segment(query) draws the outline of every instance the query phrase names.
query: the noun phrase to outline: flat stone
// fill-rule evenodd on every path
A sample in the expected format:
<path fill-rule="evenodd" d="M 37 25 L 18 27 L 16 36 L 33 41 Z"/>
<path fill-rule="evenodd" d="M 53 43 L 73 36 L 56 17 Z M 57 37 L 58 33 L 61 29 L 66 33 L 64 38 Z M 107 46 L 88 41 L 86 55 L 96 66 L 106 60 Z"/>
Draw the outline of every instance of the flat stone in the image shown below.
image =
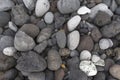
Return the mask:
<path fill-rule="evenodd" d="M 14 47 L 6 47 L 5 49 L 4 47 L 3 54 L 9 56 L 13 56 L 17 51 Z"/>
<path fill-rule="evenodd" d="M 84 6 L 83 6 L 79 8 L 77 12 L 79 15 L 84 15 L 90 13 L 91 13 L 91 11 L 88 7 Z"/>
<path fill-rule="evenodd" d="M 48 24 L 49 24 L 53 23 L 54 19 L 54 14 L 51 12 L 47 12 L 44 17 L 45 22 Z"/>
<path fill-rule="evenodd" d="M 25 5 L 30 11 L 34 10 L 35 6 L 35 1 L 37 0 L 23 0 L 23 1 Z"/>
<path fill-rule="evenodd" d="M 87 50 L 83 50 L 80 54 L 80 60 L 90 60 L 91 58 L 91 53 Z"/>
<path fill-rule="evenodd" d="M 17 32 L 18 29 L 16 25 L 11 21 L 9 21 L 8 25 L 9 23 L 9 28 L 15 32 Z"/>

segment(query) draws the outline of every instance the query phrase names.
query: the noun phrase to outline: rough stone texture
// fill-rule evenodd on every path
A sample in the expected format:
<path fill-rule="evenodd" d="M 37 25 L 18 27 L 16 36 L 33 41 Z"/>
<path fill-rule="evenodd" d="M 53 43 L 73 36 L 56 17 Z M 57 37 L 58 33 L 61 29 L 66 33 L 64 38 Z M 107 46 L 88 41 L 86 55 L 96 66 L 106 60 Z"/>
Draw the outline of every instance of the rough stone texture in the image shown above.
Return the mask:
<path fill-rule="evenodd" d="M 63 69 L 58 69 L 60 70 L 55 71 L 55 80 L 63 80 L 65 75 L 65 73 Z"/>
<path fill-rule="evenodd" d="M 106 77 L 104 72 L 98 72 L 96 76 L 95 75 L 93 80 L 106 80 Z"/>
<path fill-rule="evenodd" d="M 63 49 L 59 49 L 59 54 L 62 56 L 69 56 L 70 52 L 70 50 L 66 48 L 61 48 Z"/>

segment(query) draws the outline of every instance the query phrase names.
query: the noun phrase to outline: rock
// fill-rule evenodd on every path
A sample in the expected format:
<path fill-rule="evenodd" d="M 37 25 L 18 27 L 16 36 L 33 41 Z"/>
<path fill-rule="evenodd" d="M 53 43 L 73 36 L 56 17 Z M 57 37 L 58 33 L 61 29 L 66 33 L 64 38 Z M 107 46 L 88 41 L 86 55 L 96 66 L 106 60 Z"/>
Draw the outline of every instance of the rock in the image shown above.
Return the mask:
<path fill-rule="evenodd" d="M 83 50 L 80 54 L 80 60 L 90 60 L 91 58 L 91 53 L 87 50 Z"/>
<path fill-rule="evenodd" d="M 117 48 L 114 49 L 114 53 L 112 54 L 115 54 L 115 59 L 118 60 L 120 59 L 120 48 L 115 47 Z"/>
<path fill-rule="evenodd" d="M 74 12 L 80 7 L 80 1 L 78 0 L 59 0 L 57 3 L 57 7 L 59 11 L 63 14 L 66 14 Z"/>
<path fill-rule="evenodd" d="M 116 2 L 119 6 L 120 4 L 120 0 L 116 0 Z"/>
<path fill-rule="evenodd" d="M 70 50 L 72 50 L 76 49 L 79 44 L 80 40 L 80 33 L 76 30 L 68 34 L 68 41 L 67 45 Z"/>
<path fill-rule="evenodd" d="M 45 76 L 46 80 L 54 80 L 54 72 L 50 70 L 47 70 L 45 71 L 46 75 Z"/>
<path fill-rule="evenodd" d="M 84 15 L 90 13 L 91 13 L 91 11 L 88 7 L 84 6 L 83 6 L 79 8 L 77 12 L 79 15 Z"/>
<path fill-rule="evenodd" d="M 63 48 L 59 49 L 59 54 L 62 56 L 69 56 L 70 52 L 70 50 L 66 48 Z"/>
<path fill-rule="evenodd" d="M 6 12 L 4 12 L 0 11 L 0 27 L 3 27 L 8 24 L 8 23 L 10 19 L 10 15 Z"/>
<path fill-rule="evenodd" d="M 22 31 L 18 31 L 15 36 L 14 43 L 15 48 L 19 51 L 25 51 L 32 50 L 34 48 L 35 44 L 34 40 L 32 39 L 34 38 L 32 38 L 23 32 Z"/>
<path fill-rule="evenodd" d="M 98 62 L 100 59 L 101 58 L 97 55 L 92 55 L 92 60 L 91 58 L 92 62 Z"/>
<path fill-rule="evenodd" d="M 111 4 L 110 8 L 113 13 L 116 9 L 117 7 L 117 5 L 116 0 L 112 0 L 111 3 Z"/>
<path fill-rule="evenodd" d="M 95 75 L 93 80 L 106 80 L 106 76 L 104 72 L 98 72 L 97 75 Z"/>
<path fill-rule="evenodd" d="M 41 53 L 44 51 L 47 46 L 47 41 L 46 40 L 40 43 L 34 47 L 34 51 L 35 51 L 40 54 Z"/>
<path fill-rule="evenodd" d="M 3 29 L 0 27 L 0 34 L 4 33 L 3 32 Z"/>
<path fill-rule="evenodd" d="M 9 56 L 13 56 L 17 51 L 14 47 L 6 47 L 5 49 L 4 47 L 3 54 Z"/>
<path fill-rule="evenodd" d="M 56 17 L 55 20 L 55 28 L 58 29 L 62 27 L 66 20 L 65 17 Z"/>
<path fill-rule="evenodd" d="M 0 3 L 0 11 L 6 11 L 11 9 L 14 5 L 13 1 L 11 0 L 1 0 Z"/>
<path fill-rule="evenodd" d="M 110 67 L 109 71 L 112 76 L 118 79 L 120 79 L 120 74 L 119 76 L 120 72 L 120 65 L 114 64 L 116 65 L 114 65 L 111 67 Z"/>
<path fill-rule="evenodd" d="M 17 64 L 16 68 L 21 71 L 28 72 L 39 72 L 45 70 L 47 66 L 45 59 L 41 57 L 41 56 L 36 53 L 32 51 L 27 52 L 29 53 L 22 53 L 25 55 L 23 55 L 17 60 Z"/>
<path fill-rule="evenodd" d="M 96 27 L 94 27 L 91 32 L 91 35 L 92 39 L 96 42 L 100 41 L 99 40 L 102 36 L 102 35 L 98 28 Z"/>
<path fill-rule="evenodd" d="M 38 35 L 40 30 L 39 31 L 39 27 L 33 24 L 24 24 L 19 30 L 24 32 L 28 35 L 34 38 Z"/>
<path fill-rule="evenodd" d="M 40 29 L 44 29 L 43 28 L 47 27 L 46 23 L 42 20 L 38 22 L 37 25 Z"/>
<path fill-rule="evenodd" d="M 57 32 L 56 35 L 57 43 L 60 48 L 64 48 L 66 45 L 66 35 L 64 30 L 61 30 Z"/>
<path fill-rule="evenodd" d="M 28 75 L 28 79 L 31 80 L 45 80 L 45 73 L 43 72 L 39 72 L 37 73 L 30 73 L 32 74 Z"/>
<path fill-rule="evenodd" d="M 73 57 L 79 56 L 79 52 L 77 50 L 73 50 L 70 52 L 70 56 Z"/>
<path fill-rule="evenodd" d="M 68 29 L 69 31 L 73 31 L 79 24 L 81 20 L 81 17 L 77 15 L 73 17 L 67 22 Z"/>
<path fill-rule="evenodd" d="M 105 66 L 105 61 L 102 59 L 101 59 L 96 62 L 94 62 L 95 65 L 100 66 Z"/>
<path fill-rule="evenodd" d="M 89 61 L 81 61 L 79 67 L 79 68 L 89 76 L 93 76 L 97 74 L 97 70 L 96 67 L 93 62 Z"/>
<path fill-rule="evenodd" d="M 1 36 L 0 43 L 0 50 L 1 52 L 4 48 L 8 47 L 12 47 L 14 45 L 14 41 L 13 37 L 9 36 L 3 36 L 2 38 Z"/>
<path fill-rule="evenodd" d="M 105 68 L 104 66 L 105 70 L 105 71 L 109 71 L 110 67 L 116 63 L 111 59 L 109 58 L 105 60 Z"/>
<path fill-rule="evenodd" d="M 60 70 L 55 71 L 55 80 L 63 80 L 63 79 L 65 75 L 65 73 L 63 69 L 58 69 Z"/>
<path fill-rule="evenodd" d="M 43 29 L 42 29 L 37 38 L 37 42 L 39 43 L 45 40 L 49 39 L 49 37 L 50 37 L 52 33 L 52 29 L 48 27 Z"/>
<path fill-rule="evenodd" d="M 111 16 L 105 12 L 101 11 L 97 11 L 99 12 L 97 13 L 95 18 L 94 19 L 94 23 L 98 26 L 104 26 L 110 23 L 111 21 Z"/>
<path fill-rule="evenodd" d="M 11 12 L 12 16 L 12 20 L 15 24 L 20 26 L 28 22 L 30 18 L 29 16 L 25 11 L 24 7 L 21 5 L 17 5 L 13 7 Z"/>
<path fill-rule="evenodd" d="M 13 37 L 15 36 L 15 32 L 12 30 L 8 28 L 9 29 L 6 29 L 3 33 L 3 35 Z"/>
<path fill-rule="evenodd" d="M 35 12 L 37 17 L 41 17 L 49 10 L 50 6 L 50 4 L 48 0 L 37 0 L 36 5 Z"/>
<path fill-rule="evenodd" d="M 51 12 L 47 12 L 44 17 L 45 22 L 48 24 L 54 23 L 53 22 L 54 18 L 54 14 Z"/>
<path fill-rule="evenodd" d="M 48 68 L 51 70 L 58 70 L 59 69 L 61 64 L 62 64 L 62 62 L 61 58 L 59 54 L 55 49 L 51 49 L 50 51 L 49 49 L 48 55 L 48 59 L 47 60 L 48 64 Z"/>
<path fill-rule="evenodd" d="M 103 3 L 107 5 L 109 8 L 111 6 L 111 2 L 112 0 L 107 1 L 109 0 L 103 0 Z"/>
<path fill-rule="evenodd" d="M 11 21 L 9 21 L 8 26 L 9 24 L 9 28 L 15 32 L 17 32 L 18 29 L 16 25 Z"/>
<path fill-rule="evenodd" d="M 82 35 L 78 48 L 77 47 L 78 51 L 86 50 L 91 51 L 93 49 L 94 45 L 94 43 L 91 37 L 87 35 L 84 35 L 83 37 Z"/>
<path fill-rule="evenodd" d="M 113 43 L 111 39 L 104 39 L 106 38 L 102 39 L 99 41 L 99 44 L 100 48 L 104 50 L 109 48 L 113 46 Z"/>
<path fill-rule="evenodd" d="M 23 0 L 23 1 L 25 5 L 30 11 L 34 10 L 35 5 L 35 1 L 37 0 Z"/>
<path fill-rule="evenodd" d="M 102 3 L 102 0 L 94 0 L 94 2 L 98 4 L 98 3 Z"/>
<path fill-rule="evenodd" d="M 120 7 L 117 7 L 115 11 L 116 14 L 119 15 L 120 15 Z"/>

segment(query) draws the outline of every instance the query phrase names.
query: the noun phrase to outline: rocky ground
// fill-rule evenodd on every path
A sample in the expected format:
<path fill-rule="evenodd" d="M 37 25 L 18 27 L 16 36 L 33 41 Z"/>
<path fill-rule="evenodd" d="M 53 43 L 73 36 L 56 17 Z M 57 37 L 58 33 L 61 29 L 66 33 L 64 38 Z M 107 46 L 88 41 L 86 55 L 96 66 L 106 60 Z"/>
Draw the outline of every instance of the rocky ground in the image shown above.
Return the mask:
<path fill-rule="evenodd" d="M 120 80 L 120 22 L 120 0 L 0 0 L 0 80 Z"/>

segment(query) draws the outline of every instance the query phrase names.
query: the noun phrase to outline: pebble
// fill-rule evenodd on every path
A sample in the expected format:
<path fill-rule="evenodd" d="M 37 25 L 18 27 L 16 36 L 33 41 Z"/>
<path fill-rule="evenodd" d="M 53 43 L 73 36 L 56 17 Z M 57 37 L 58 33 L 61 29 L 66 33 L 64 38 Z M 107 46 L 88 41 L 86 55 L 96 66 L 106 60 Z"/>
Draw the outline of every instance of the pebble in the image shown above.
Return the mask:
<path fill-rule="evenodd" d="M 119 76 L 120 72 L 120 65 L 116 64 L 112 66 L 111 66 L 109 70 L 110 74 L 114 77 L 118 79 L 120 79 L 120 74 Z"/>
<path fill-rule="evenodd" d="M 33 49 L 35 47 L 35 43 L 32 37 L 28 36 L 28 35 L 21 31 L 18 31 L 15 36 L 14 43 L 15 48 L 19 51 L 27 51 Z"/>
<path fill-rule="evenodd" d="M 105 68 L 104 66 L 105 71 L 109 71 L 110 67 L 115 64 L 114 60 L 109 58 L 105 59 Z"/>
<path fill-rule="evenodd" d="M 113 13 L 116 9 L 117 7 L 117 5 L 116 0 L 112 0 L 111 3 L 111 4 L 110 8 Z"/>
<path fill-rule="evenodd" d="M 9 56 L 13 56 L 17 51 L 14 47 L 7 47 L 3 49 L 3 54 Z"/>
<path fill-rule="evenodd" d="M 37 25 L 40 29 L 42 29 L 46 27 L 47 26 L 45 22 L 43 21 L 45 20 L 42 20 L 38 22 Z"/>
<path fill-rule="evenodd" d="M 115 57 L 116 60 L 119 60 L 120 58 L 120 48 L 116 47 L 114 50 L 114 51 L 113 55 L 115 53 L 116 56 Z"/>
<path fill-rule="evenodd" d="M 57 32 L 56 35 L 57 43 L 60 48 L 64 48 L 66 45 L 66 35 L 64 30 L 61 30 Z"/>
<path fill-rule="evenodd" d="M 53 71 L 47 69 L 45 72 L 45 76 L 46 80 L 54 80 L 54 78 L 55 76 Z"/>
<path fill-rule="evenodd" d="M 70 54 L 70 50 L 66 48 L 63 48 L 59 49 L 59 52 L 60 56 L 69 56 Z"/>
<path fill-rule="evenodd" d="M 98 60 L 100 61 L 94 62 L 95 65 L 100 66 L 105 66 L 105 61 L 102 59 Z"/>
<path fill-rule="evenodd" d="M 77 15 L 73 17 L 67 22 L 67 26 L 69 31 L 73 31 L 79 24 L 81 20 L 81 17 Z"/>
<path fill-rule="evenodd" d="M 107 1 L 109 0 L 103 0 L 103 3 L 107 5 L 109 8 L 111 4 L 111 0 Z"/>
<path fill-rule="evenodd" d="M 47 45 L 48 44 L 46 40 L 40 43 L 34 47 L 34 51 L 35 51 L 40 54 L 41 53 L 46 49 Z"/>
<path fill-rule="evenodd" d="M 49 69 L 55 71 L 53 70 L 58 70 L 59 69 L 61 64 L 62 64 L 62 61 L 60 56 L 58 52 L 56 51 L 58 50 L 52 49 L 50 50 L 49 50 L 47 58 L 48 66 Z"/>
<path fill-rule="evenodd" d="M 116 14 L 119 15 L 120 15 L 120 7 L 117 7 L 115 11 Z"/>
<path fill-rule="evenodd" d="M 60 70 L 55 71 L 55 80 L 63 80 L 65 75 L 65 73 L 63 69 L 58 69 Z"/>
<path fill-rule="evenodd" d="M 99 43 L 100 49 L 103 49 L 104 50 L 109 48 L 113 46 L 113 43 L 111 39 L 106 39 L 104 38 L 100 40 Z"/>
<path fill-rule="evenodd" d="M 80 33 L 76 30 L 68 34 L 68 41 L 67 45 L 70 50 L 72 50 L 76 49 L 79 44 L 80 38 Z"/>
<path fill-rule="evenodd" d="M 8 26 L 9 24 L 9 28 L 15 32 L 17 32 L 18 29 L 16 25 L 11 21 L 9 21 Z"/>
<path fill-rule="evenodd" d="M 116 2 L 119 6 L 120 4 L 120 0 L 116 0 Z"/>
<path fill-rule="evenodd" d="M 48 0 L 37 0 L 36 4 L 35 11 L 37 17 L 41 17 L 49 10 L 50 6 L 50 4 Z"/>
<path fill-rule="evenodd" d="M 77 12 L 79 15 L 84 15 L 90 13 L 91 13 L 91 11 L 88 7 L 84 6 L 83 6 L 79 8 Z"/>
<path fill-rule="evenodd" d="M 15 36 L 15 32 L 12 30 L 8 28 L 9 29 L 6 29 L 3 33 L 3 35 L 8 36 L 14 37 Z"/>
<path fill-rule="evenodd" d="M 58 29 L 62 27 L 66 20 L 65 17 L 55 17 L 55 28 Z"/>
<path fill-rule="evenodd" d="M 48 24 L 49 24 L 53 23 L 54 19 L 54 14 L 51 12 L 47 12 L 44 17 L 45 22 Z"/>
<path fill-rule="evenodd" d="M 79 68 L 89 76 L 95 76 L 97 74 L 97 70 L 96 67 L 93 62 L 89 61 L 81 61 L 79 67 Z"/>
<path fill-rule="evenodd" d="M 97 55 L 92 55 L 92 60 L 91 58 L 92 62 L 98 62 L 100 59 L 101 58 Z"/>
<path fill-rule="evenodd" d="M 73 50 L 70 52 L 70 56 L 73 57 L 79 56 L 79 52 L 77 50 Z"/>
<path fill-rule="evenodd" d="M 104 72 L 98 72 L 97 75 L 95 75 L 93 80 L 106 80 L 106 76 Z"/>
<path fill-rule="evenodd" d="M 34 10 L 35 6 L 35 1 L 37 0 L 23 0 L 23 1 L 25 5 L 30 11 Z"/>
<path fill-rule="evenodd" d="M 37 42 L 39 43 L 45 40 L 49 39 L 49 37 L 50 37 L 52 33 L 52 29 L 48 27 L 43 29 L 42 29 L 37 38 Z"/>
<path fill-rule="evenodd" d="M 21 71 L 26 72 L 39 72 L 45 70 L 47 66 L 47 64 L 44 58 L 42 57 L 38 54 L 32 51 L 30 51 L 26 53 L 22 53 L 24 54 L 20 57 L 19 58 L 17 61 L 17 63 L 16 68 Z"/>
<path fill-rule="evenodd" d="M 74 12 L 79 9 L 80 5 L 80 1 L 78 0 L 59 0 L 57 3 L 57 7 L 59 11 L 63 14 L 66 14 Z"/>
<path fill-rule="evenodd" d="M 11 9 L 14 5 L 13 1 L 11 0 L 1 0 L 0 3 L 0 11 L 6 11 Z"/>
<path fill-rule="evenodd" d="M 3 32 L 3 28 L 0 27 L 0 34 L 4 33 Z"/>
<path fill-rule="evenodd" d="M 0 11 L 0 27 L 3 27 L 7 25 L 10 19 L 10 15 L 6 12 L 4 12 Z"/>
<path fill-rule="evenodd" d="M 17 25 L 20 26 L 28 22 L 30 18 L 28 14 L 26 12 L 23 6 L 24 5 L 17 5 L 13 7 L 11 11 L 12 17 L 13 22 Z"/>
<path fill-rule="evenodd" d="M 90 60 L 91 58 L 91 53 L 87 50 L 83 50 L 80 54 L 80 60 Z"/>
<path fill-rule="evenodd" d="M 39 27 L 33 24 L 24 24 L 19 30 L 24 32 L 28 35 L 34 38 L 37 36 L 38 36 L 40 29 L 39 31 Z"/>

